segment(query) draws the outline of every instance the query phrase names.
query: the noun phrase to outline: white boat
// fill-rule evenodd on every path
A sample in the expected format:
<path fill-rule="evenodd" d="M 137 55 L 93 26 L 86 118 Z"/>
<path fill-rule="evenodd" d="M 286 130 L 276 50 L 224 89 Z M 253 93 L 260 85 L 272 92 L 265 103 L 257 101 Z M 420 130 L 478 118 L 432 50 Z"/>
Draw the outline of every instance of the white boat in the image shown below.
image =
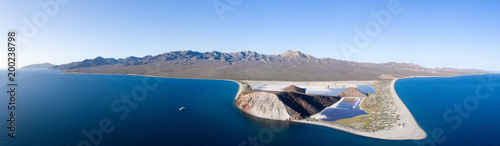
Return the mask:
<path fill-rule="evenodd" d="M 185 107 L 182 107 L 178 110 L 181 111 L 182 111 L 186 109 Z"/>

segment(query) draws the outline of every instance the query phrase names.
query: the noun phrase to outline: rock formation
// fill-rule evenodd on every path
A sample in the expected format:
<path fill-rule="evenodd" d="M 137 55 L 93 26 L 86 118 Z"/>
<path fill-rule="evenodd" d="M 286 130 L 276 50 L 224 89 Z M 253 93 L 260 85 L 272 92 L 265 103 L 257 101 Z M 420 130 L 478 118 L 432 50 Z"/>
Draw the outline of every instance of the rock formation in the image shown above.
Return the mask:
<path fill-rule="evenodd" d="M 249 90 L 242 92 L 239 97 L 235 98 L 235 106 L 242 111 L 254 116 L 267 119 L 280 120 L 291 120 L 302 119 L 308 117 L 312 115 L 321 112 L 325 108 L 331 105 L 340 100 L 340 96 L 312 95 L 305 94 L 305 90 L 293 85 L 283 89 L 285 91 L 271 91 Z"/>
<path fill-rule="evenodd" d="M 235 100 L 234 105 L 242 111 L 253 116 L 266 119 L 279 120 L 293 120 L 302 119 L 320 112 L 325 108 L 332 105 L 343 97 L 364 97 L 368 96 L 355 88 L 347 88 L 336 96 L 314 95 L 305 94 L 305 90 L 296 86 L 292 85 L 291 86 L 284 88 L 283 91 L 272 91 L 250 90 L 243 91 Z"/>
<path fill-rule="evenodd" d="M 291 118 L 290 114 L 288 114 L 286 106 L 284 104 L 277 95 L 272 93 L 266 92 L 253 92 L 251 93 L 242 93 L 245 94 L 239 97 L 242 97 L 235 101 L 235 105 L 241 110 L 251 115 L 256 116 L 261 118 L 279 120 L 287 120 Z"/>

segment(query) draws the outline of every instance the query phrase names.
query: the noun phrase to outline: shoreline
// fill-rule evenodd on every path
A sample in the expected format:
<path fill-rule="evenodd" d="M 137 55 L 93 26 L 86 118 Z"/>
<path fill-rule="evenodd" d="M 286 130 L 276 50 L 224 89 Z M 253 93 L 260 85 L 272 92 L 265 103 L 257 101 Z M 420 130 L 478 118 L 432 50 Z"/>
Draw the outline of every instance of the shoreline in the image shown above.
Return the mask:
<path fill-rule="evenodd" d="M 362 132 L 349 129 L 337 126 L 319 122 L 314 122 L 302 120 L 294 120 L 291 122 L 309 124 L 327 127 L 357 135 L 362 136 L 373 138 L 389 140 L 418 140 L 426 138 L 427 134 L 421 128 L 415 120 L 412 114 L 404 104 L 395 91 L 394 86 L 397 79 L 393 79 L 391 83 L 391 94 L 394 101 L 399 109 L 399 114 L 401 118 L 399 122 L 405 123 L 405 127 L 401 129 L 398 125 L 394 127 L 389 130 L 377 131 L 372 133 L 370 132 Z"/>
<path fill-rule="evenodd" d="M 236 95 L 234 99 L 236 99 L 240 94 L 243 90 L 244 87 L 243 86 L 241 83 L 235 80 L 226 80 L 228 81 L 232 81 L 238 84 L 239 87 Z"/>
<path fill-rule="evenodd" d="M 238 97 L 243 90 L 244 87 L 242 85 L 239 81 L 228 79 L 212 79 L 194 78 L 184 78 L 166 77 L 150 75 L 132 74 L 117 74 L 99 73 L 90 73 L 72 72 L 61 72 L 61 74 L 91 74 L 108 75 L 125 75 L 136 76 L 153 77 L 164 78 L 181 79 L 192 79 L 199 80 L 197 79 L 206 80 L 210 80 L 225 81 L 229 81 L 237 83 L 239 87 L 236 95 L 234 99 L 236 99 L 236 97 Z"/>
<path fill-rule="evenodd" d="M 105 75 L 123 75 L 136 76 L 153 77 L 161 78 L 178 79 L 183 79 L 204 80 L 208 80 L 225 81 L 230 81 L 239 83 L 235 80 L 227 79 L 217 79 L 199 78 L 190 78 L 174 77 L 170 77 L 158 76 L 152 75 L 134 74 L 121 74 L 103 73 L 93 73 L 75 72 L 62 72 L 59 74 L 88 74 Z"/>
<path fill-rule="evenodd" d="M 391 83 L 391 94 L 394 101 L 400 110 L 399 110 L 401 117 L 400 121 L 407 124 L 404 129 L 396 126 L 388 130 L 379 131 L 371 133 L 369 132 L 362 132 L 337 126 L 324 123 L 307 121 L 303 120 L 295 120 L 289 121 L 295 123 L 309 124 L 321 126 L 341 131 L 348 132 L 348 133 L 366 137 L 373 138 L 389 140 L 418 140 L 426 138 L 427 134 L 422 130 L 415 120 L 410 112 L 404 104 L 396 93 L 394 88 L 394 84 L 397 79 L 393 79 Z M 144 76 L 151 77 L 170 78 L 174 77 L 166 77 L 149 75 L 131 74 L 116 74 L 94 73 L 68 72 L 62 72 L 62 74 L 93 74 L 116 75 L 123 75 Z M 239 81 L 228 79 L 203 79 L 206 80 L 210 80 L 229 81 L 237 83 L 239 87 L 234 99 L 238 97 L 244 89 L 243 85 Z M 175 78 L 178 79 L 197 79 L 195 78 Z M 412 128 L 409 130 L 403 130 L 408 128 Z M 303 82 L 301 81 L 295 81 L 298 82 Z"/>

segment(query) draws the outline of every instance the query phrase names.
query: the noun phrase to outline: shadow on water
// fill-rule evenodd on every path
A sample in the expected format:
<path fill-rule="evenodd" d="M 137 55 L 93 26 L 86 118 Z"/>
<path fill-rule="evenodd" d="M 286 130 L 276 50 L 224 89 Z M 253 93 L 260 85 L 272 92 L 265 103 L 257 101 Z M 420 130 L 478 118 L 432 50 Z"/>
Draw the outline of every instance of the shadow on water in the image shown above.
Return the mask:
<path fill-rule="evenodd" d="M 275 128 L 288 128 L 290 126 L 291 122 L 287 121 L 274 120 L 266 119 L 261 118 L 253 116 L 247 113 L 243 112 L 239 110 L 238 110 L 245 118 L 258 125 L 261 126 Z"/>

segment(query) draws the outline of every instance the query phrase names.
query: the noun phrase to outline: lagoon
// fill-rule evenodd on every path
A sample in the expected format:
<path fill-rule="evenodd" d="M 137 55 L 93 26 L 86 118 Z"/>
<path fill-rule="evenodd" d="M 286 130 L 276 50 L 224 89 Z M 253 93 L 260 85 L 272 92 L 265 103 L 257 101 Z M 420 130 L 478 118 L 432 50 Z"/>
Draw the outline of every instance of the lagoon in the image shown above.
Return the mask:
<path fill-rule="evenodd" d="M 344 97 L 338 103 L 326 108 L 317 115 L 317 117 L 321 117 L 320 120 L 327 121 L 334 121 L 342 119 L 351 118 L 362 115 L 364 115 L 368 114 L 367 112 L 360 108 L 360 105 L 363 99 L 361 99 L 357 97 Z M 347 102 L 346 100 L 350 100 L 352 102 Z"/>

